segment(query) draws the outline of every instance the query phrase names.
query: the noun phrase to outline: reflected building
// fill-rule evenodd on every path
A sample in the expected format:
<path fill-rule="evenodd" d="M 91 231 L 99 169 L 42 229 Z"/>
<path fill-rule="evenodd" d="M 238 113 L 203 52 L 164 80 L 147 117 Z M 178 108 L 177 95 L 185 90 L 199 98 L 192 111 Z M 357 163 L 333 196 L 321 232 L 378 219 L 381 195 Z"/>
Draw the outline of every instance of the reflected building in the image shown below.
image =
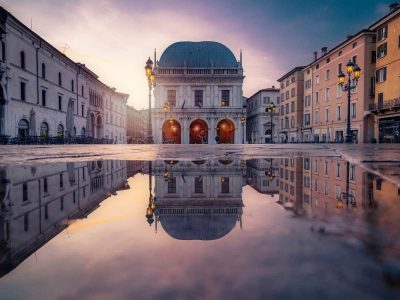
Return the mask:
<path fill-rule="evenodd" d="M 13 269 L 30 255 L 67 227 L 69 219 L 83 218 L 98 207 L 100 203 L 110 195 L 120 189 L 127 187 L 126 163 L 122 161 L 97 161 L 86 163 L 64 163 L 30 167 L 15 167 L 1 168 L 0 173 L 0 257 L 1 276 Z"/>
<path fill-rule="evenodd" d="M 208 161 L 158 161 L 154 163 L 153 169 L 155 180 L 155 195 L 157 207 L 155 211 L 156 227 L 158 222 L 173 239 L 186 240 L 213 240 L 221 238 L 228 234 L 239 222 L 241 227 L 242 208 L 243 204 L 242 197 L 243 176 L 245 172 L 245 162 L 237 160 L 210 160 Z"/>
<path fill-rule="evenodd" d="M 246 161 L 246 181 L 248 185 L 249 185 L 260 193 L 272 195 L 279 193 L 279 159 L 254 159 Z"/>
<path fill-rule="evenodd" d="M 281 158 L 279 166 L 279 201 L 284 208 L 289 209 L 293 209 L 297 213 L 303 213 L 302 206 L 303 182 L 302 170 L 303 168 L 303 162 L 302 158 Z"/>

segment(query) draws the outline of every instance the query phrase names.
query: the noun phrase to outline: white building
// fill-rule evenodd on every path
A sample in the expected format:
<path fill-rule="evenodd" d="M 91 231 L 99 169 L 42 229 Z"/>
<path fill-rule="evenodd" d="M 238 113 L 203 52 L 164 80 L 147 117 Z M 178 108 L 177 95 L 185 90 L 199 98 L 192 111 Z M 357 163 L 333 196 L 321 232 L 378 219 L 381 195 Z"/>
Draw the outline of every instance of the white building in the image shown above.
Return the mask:
<path fill-rule="evenodd" d="M 126 134 L 122 128 L 115 130 L 115 125 L 124 128 L 124 115 L 125 109 L 121 109 L 117 118 L 119 123 L 105 123 L 105 101 L 109 99 L 116 102 L 117 107 L 121 107 L 122 103 L 119 97 L 113 97 L 115 91 L 100 81 L 97 75 L 87 68 L 84 64 L 76 63 L 55 48 L 23 24 L 7 11 L 0 7 L 0 35 L 1 45 L 0 76 L 0 136 L 5 137 L 16 137 L 25 138 L 29 136 L 74 138 L 78 136 L 91 137 L 98 139 L 106 138 L 105 132 L 116 132 L 118 137 L 117 142 L 126 142 Z"/>
<path fill-rule="evenodd" d="M 242 196 L 243 177 L 246 169 L 245 162 L 238 160 L 204 160 L 202 161 L 158 161 L 153 164 L 153 174 L 155 178 L 155 188 L 156 208 L 155 215 L 156 227 L 159 222 L 164 229 L 173 239 L 186 240 L 213 240 L 221 238 L 229 233 L 239 223 L 241 227 L 241 220 L 243 203 Z"/>
<path fill-rule="evenodd" d="M 279 129 L 279 105 L 280 101 L 279 90 L 273 86 L 270 88 L 262 89 L 247 99 L 246 112 L 247 110 L 246 141 L 251 144 L 264 143 L 271 143 L 271 124 L 272 126 L 273 142 L 278 143 Z M 272 114 L 265 111 L 271 104 L 275 104 L 275 113 Z M 272 125 L 271 122 L 271 115 L 272 117 Z"/>
<path fill-rule="evenodd" d="M 244 115 L 242 99 L 243 71 L 241 58 L 238 62 L 232 52 L 225 46 L 216 42 L 207 41 L 203 42 L 178 42 L 171 45 L 164 51 L 159 61 L 156 62 L 154 71 L 156 84 L 154 92 L 155 98 L 152 127 L 155 143 L 195 144 L 242 143 L 244 128 L 240 120 Z M 164 106 L 168 108 L 167 112 L 163 111 Z"/>
<path fill-rule="evenodd" d="M 105 137 L 112 140 L 114 144 L 115 143 L 121 144 L 127 142 L 126 137 L 126 131 L 127 101 L 129 95 L 121 93 L 116 92 L 113 88 L 110 97 L 106 102 L 105 111 L 106 117 L 105 130 Z"/>

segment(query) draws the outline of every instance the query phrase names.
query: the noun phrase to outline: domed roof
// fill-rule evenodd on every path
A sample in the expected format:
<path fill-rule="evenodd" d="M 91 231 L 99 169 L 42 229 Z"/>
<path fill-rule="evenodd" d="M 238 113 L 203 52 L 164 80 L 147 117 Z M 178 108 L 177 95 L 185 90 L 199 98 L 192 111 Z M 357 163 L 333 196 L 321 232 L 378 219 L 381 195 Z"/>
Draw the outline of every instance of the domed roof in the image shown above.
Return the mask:
<path fill-rule="evenodd" d="M 224 45 L 220 43 L 212 41 L 203 41 L 199 42 L 177 42 L 167 47 L 161 56 L 158 66 L 163 68 L 167 67 L 177 67 L 198 68 L 208 68 L 212 67 L 219 68 L 237 68 L 238 66 L 236 59 L 231 50 Z"/>
<path fill-rule="evenodd" d="M 179 240 L 215 240 L 221 238 L 230 232 L 235 226 L 237 219 L 237 215 L 161 215 L 159 218 L 161 224 L 166 233 L 167 233 L 172 237 Z"/>

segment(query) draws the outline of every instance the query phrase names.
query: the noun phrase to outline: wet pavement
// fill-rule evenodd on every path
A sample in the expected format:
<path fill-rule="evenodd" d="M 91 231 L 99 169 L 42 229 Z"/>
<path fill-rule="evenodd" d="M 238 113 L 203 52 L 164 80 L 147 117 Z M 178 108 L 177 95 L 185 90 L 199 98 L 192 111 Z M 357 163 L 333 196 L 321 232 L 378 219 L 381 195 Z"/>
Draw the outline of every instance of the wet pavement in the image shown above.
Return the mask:
<path fill-rule="evenodd" d="M 130 299 L 134 298 L 151 299 L 297 299 L 301 298 L 322 299 L 397 299 L 400 294 L 400 168 L 398 147 L 372 145 L 362 148 L 357 145 L 284 145 L 146 146 L 90 146 L 85 145 L 54 147 L 3 147 L 0 159 L 0 299 Z"/>

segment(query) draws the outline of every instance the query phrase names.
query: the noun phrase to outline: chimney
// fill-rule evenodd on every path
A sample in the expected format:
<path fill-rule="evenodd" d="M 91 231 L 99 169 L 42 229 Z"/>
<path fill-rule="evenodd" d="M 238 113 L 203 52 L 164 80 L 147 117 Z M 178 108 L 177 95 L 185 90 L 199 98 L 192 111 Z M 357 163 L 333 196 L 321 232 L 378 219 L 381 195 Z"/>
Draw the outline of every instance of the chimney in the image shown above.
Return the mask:
<path fill-rule="evenodd" d="M 316 51 L 314 51 L 313 54 L 314 61 L 316 61 L 318 58 L 318 52 Z"/>
<path fill-rule="evenodd" d="M 322 47 L 321 49 L 322 55 L 325 55 L 327 52 L 328 48 L 326 47 Z"/>
<path fill-rule="evenodd" d="M 396 10 L 400 7 L 400 4 L 397 2 L 395 2 L 389 5 L 390 11 L 391 12 L 395 11 Z"/>
<path fill-rule="evenodd" d="M 352 35 L 348 35 L 347 34 L 346 39 L 350 39 L 354 36 Z"/>

